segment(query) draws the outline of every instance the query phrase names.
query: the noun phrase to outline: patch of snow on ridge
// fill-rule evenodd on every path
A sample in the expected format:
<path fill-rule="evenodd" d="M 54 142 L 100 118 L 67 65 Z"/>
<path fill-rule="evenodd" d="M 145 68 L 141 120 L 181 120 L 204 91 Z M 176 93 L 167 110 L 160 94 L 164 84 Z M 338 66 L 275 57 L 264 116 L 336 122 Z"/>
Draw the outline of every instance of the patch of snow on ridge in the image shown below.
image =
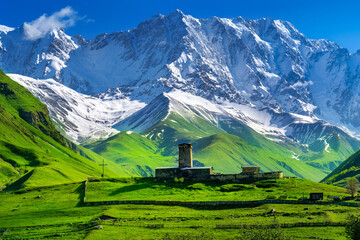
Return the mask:
<path fill-rule="evenodd" d="M 90 140 L 94 140 L 109 137 L 119 132 L 112 126 L 144 107 L 144 103 L 137 101 L 133 101 L 129 99 L 102 99 L 79 93 L 51 79 L 43 80 L 38 80 L 20 75 L 14 74 L 8 74 L 8 76 L 26 88 L 41 101 L 47 105 L 52 119 L 59 131 L 63 132 L 68 138 L 77 143 L 83 143 Z"/>
<path fill-rule="evenodd" d="M 290 113 L 290 114 L 294 119 L 294 123 L 314 123 L 318 121 L 319 119 L 315 117 L 311 117 L 298 114 Z"/>
<path fill-rule="evenodd" d="M 299 159 L 297 154 L 295 153 L 296 152 L 290 151 L 294 154 L 290 157 L 296 160 L 300 161 L 300 159 Z"/>
<path fill-rule="evenodd" d="M 218 106 L 210 101 L 198 96 L 193 95 L 189 93 L 184 92 L 179 90 L 174 90 L 171 92 L 166 94 L 166 96 L 167 96 L 185 104 L 186 105 L 194 106 L 205 107 L 208 111 L 220 113 L 223 112 Z"/>

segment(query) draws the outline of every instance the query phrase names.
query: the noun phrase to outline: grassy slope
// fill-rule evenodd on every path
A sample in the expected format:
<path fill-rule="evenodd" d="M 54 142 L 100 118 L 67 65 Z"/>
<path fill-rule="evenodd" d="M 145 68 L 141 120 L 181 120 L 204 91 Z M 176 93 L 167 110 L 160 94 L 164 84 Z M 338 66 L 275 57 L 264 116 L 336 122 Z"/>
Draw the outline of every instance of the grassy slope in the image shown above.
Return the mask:
<path fill-rule="evenodd" d="M 325 140 L 319 140 L 307 147 L 295 142 L 279 142 L 277 143 L 270 141 L 260 134 L 259 134 L 248 127 L 240 123 L 233 120 L 226 120 L 221 123 L 220 127 L 226 131 L 242 138 L 253 146 L 268 150 L 275 151 L 279 154 L 286 157 L 296 155 L 299 160 L 303 161 L 326 174 L 328 174 L 344 161 L 344 160 L 360 147 L 360 142 L 344 133 L 340 134 L 332 126 L 329 130 L 328 136 L 333 136 L 326 140 L 330 147 L 325 151 Z M 322 129 L 317 128 L 319 137 L 321 135 Z M 315 171 L 314 174 L 318 174 Z"/>
<path fill-rule="evenodd" d="M 163 148 L 164 154 L 169 155 L 173 155 L 177 153 L 178 149 L 178 144 L 186 142 L 191 142 L 195 140 L 215 134 L 220 133 L 224 133 L 224 131 L 220 129 L 216 126 L 205 120 L 196 115 L 184 118 L 184 117 L 177 113 L 171 112 L 164 120 L 158 123 L 152 127 L 142 134 L 146 135 L 149 139 L 156 140 L 159 144 L 160 148 Z"/>
<path fill-rule="evenodd" d="M 154 168 L 161 166 L 172 166 L 176 165 L 176 156 L 164 156 L 161 154 L 161 150 L 155 142 L 134 132 L 129 132 L 125 131 L 118 134 L 103 141 L 99 141 L 85 146 L 93 151 L 125 169 L 127 169 L 131 174 L 139 176 L 145 176 L 154 175 Z"/>
<path fill-rule="evenodd" d="M 132 172 L 125 168 L 120 164 L 115 163 L 117 162 L 109 161 L 108 159 L 97 154 L 91 150 L 86 148 L 82 146 L 77 145 L 71 142 L 69 144 L 74 151 L 78 154 L 89 159 L 98 164 L 101 164 L 105 163 L 105 174 L 107 177 L 107 173 L 110 169 L 110 173 L 116 173 L 117 176 L 121 176 L 125 177 L 137 175 L 138 174 L 130 173 Z"/>
<path fill-rule="evenodd" d="M 63 137 L 58 133 L 50 120 L 46 106 L 39 101 L 26 89 L 9 78 L 0 71 L 0 165 L 1 169 L 0 174 L 0 186 L 13 181 L 21 177 L 13 187 L 24 187 L 50 185 L 84 180 L 87 176 L 100 176 L 100 168 L 98 164 L 77 154 L 67 146 L 67 144 Z M 117 176 L 112 172 L 108 173 L 112 176 Z"/>
<path fill-rule="evenodd" d="M 281 148 L 267 148 L 267 142 L 263 143 L 259 142 L 259 147 L 255 147 L 249 144 L 241 138 L 237 136 L 223 133 L 204 138 L 194 142 L 194 160 L 197 160 L 207 166 L 213 166 L 215 172 L 224 173 L 237 173 L 241 172 L 241 165 L 255 165 L 260 166 L 262 171 L 284 171 L 285 176 L 295 176 L 313 180 L 316 181 L 320 181 L 325 175 L 323 172 L 301 161 L 296 160 L 289 157 L 281 151 Z"/>
<path fill-rule="evenodd" d="M 330 184 L 338 185 L 341 186 L 345 186 L 346 184 L 346 179 L 350 177 L 355 177 L 359 179 L 360 181 L 360 150 L 351 155 L 348 159 L 347 159 L 338 167 L 321 181 Z"/>
<path fill-rule="evenodd" d="M 320 169 L 329 174 L 336 168 L 360 147 L 359 142 L 357 140 L 345 135 L 341 135 L 334 131 L 331 138 L 326 141 L 329 145 L 328 151 L 324 150 L 325 146 L 324 141 L 318 140 L 308 147 L 314 151 L 305 152 L 298 157 L 300 159 L 308 164 Z"/>

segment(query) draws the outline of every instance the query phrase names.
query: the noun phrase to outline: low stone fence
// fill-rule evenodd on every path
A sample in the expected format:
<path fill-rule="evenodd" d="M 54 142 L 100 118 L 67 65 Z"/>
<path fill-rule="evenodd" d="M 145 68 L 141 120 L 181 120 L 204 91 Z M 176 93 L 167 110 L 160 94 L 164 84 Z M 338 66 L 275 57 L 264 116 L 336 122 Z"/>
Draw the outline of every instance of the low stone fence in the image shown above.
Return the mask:
<path fill-rule="evenodd" d="M 282 170 L 277 172 L 273 172 L 255 173 L 256 174 L 250 173 L 230 174 L 213 174 L 209 176 L 209 180 L 213 181 L 228 182 L 240 182 L 238 183 L 245 182 L 250 182 L 262 180 L 273 179 L 278 179 L 283 178 L 283 174 Z"/>
<path fill-rule="evenodd" d="M 107 201 L 87 202 L 83 201 L 85 206 L 108 205 L 130 204 L 149 205 L 168 205 L 201 206 L 224 206 L 229 205 L 233 206 L 250 205 L 274 204 L 305 204 L 328 205 L 335 205 L 355 207 L 359 207 L 360 203 L 348 202 L 330 202 L 314 201 L 306 200 L 302 201 L 294 200 L 270 200 L 248 201 L 198 201 L 194 202 L 182 201 L 162 201 L 140 200 L 136 201 L 132 200 L 125 200 L 121 201 Z"/>
<path fill-rule="evenodd" d="M 86 201 L 87 187 L 88 182 L 94 179 L 94 178 L 89 177 L 89 179 L 88 177 L 84 183 L 84 195 L 83 202 L 85 205 Z"/>

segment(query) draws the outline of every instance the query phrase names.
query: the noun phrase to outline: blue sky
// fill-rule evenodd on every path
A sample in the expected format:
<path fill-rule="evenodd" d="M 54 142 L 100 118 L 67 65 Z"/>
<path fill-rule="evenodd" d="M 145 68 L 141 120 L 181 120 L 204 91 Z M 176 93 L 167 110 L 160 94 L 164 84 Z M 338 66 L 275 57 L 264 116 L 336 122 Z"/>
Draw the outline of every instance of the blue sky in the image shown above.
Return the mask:
<path fill-rule="evenodd" d="M 150 1 L 124 0 L 89 0 L 85 1 L 75 0 L 63 0 L 59 1 L 47 0 L 36 0 L 28 1 L 6 0 L 2 5 L 2 10 L 0 16 L 0 24 L 17 28 L 25 22 L 30 22 L 45 14 L 50 15 L 67 6 L 71 6 L 77 13 L 78 19 L 74 26 L 68 27 L 66 31 L 69 35 L 80 34 L 86 38 L 91 39 L 102 32 L 112 32 L 131 29 L 135 27 L 142 21 L 156 14 L 160 13 L 165 15 L 174 10 L 178 9 L 197 18 L 208 18 L 214 16 L 233 18 L 239 16 L 244 18 L 255 19 L 268 17 L 290 21 L 297 29 L 309 38 L 324 38 L 335 42 L 353 52 L 360 48 L 360 1 L 304 0 L 300 1 L 296 0 L 281 1 L 231 0 L 206 1 L 186 0 Z"/>

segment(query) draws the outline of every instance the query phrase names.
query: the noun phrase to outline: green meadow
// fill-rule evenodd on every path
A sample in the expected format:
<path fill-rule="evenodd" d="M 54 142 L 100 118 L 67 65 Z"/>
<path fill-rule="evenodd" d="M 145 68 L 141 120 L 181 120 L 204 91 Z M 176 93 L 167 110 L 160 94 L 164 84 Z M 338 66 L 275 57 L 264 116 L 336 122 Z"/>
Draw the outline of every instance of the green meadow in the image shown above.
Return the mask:
<path fill-rule="evenodd" d="M 273 224 L 308 222 L 344 222 L 349 213 L 360 213 L 359 208 L 338 206 L 273 204 L 241 207 L 227 206 L 191 206 L 123 205 L 85 206 L 82 201 L 84 196 L 84 182 L 44 187 L 29 187 L 21 190 L 0 192 L 0 235 L 5 239 L 32 239 L 39 238 L 62 239 L 231 239 L 240 238 L 245 231 L 260 231 Z M 325 195 L 330 194 L 345 195 L 345 189 L 300 179 L 284 179 L 273 182 L 269 181 L 263 181 L 248 185 L 230 184 L 180 183 L 161 183 L 148 179 L 120 178 L 101 181 L 89 182 L 87 196 L 90 200 L 120 199 L 135 200 L 139 199 L 156 200 L 166 199 L 207 201 L 206 200 L 260 199 L 269 195 L 284 196 L 296 198 L 313 191 L 324 191 Z M 333 226 L 331 227 L 292 227 L 283 229 L 285 235 L 303 239 L 318 237 L 318 239 L 344 239 L 344 226 Z M 259 225 L 260 229 L 218 229 L 216 225 Z M 276 213 L 270 213 L 273 208 Z M 160 225 L 160 228 L 153 228 Z"/>

